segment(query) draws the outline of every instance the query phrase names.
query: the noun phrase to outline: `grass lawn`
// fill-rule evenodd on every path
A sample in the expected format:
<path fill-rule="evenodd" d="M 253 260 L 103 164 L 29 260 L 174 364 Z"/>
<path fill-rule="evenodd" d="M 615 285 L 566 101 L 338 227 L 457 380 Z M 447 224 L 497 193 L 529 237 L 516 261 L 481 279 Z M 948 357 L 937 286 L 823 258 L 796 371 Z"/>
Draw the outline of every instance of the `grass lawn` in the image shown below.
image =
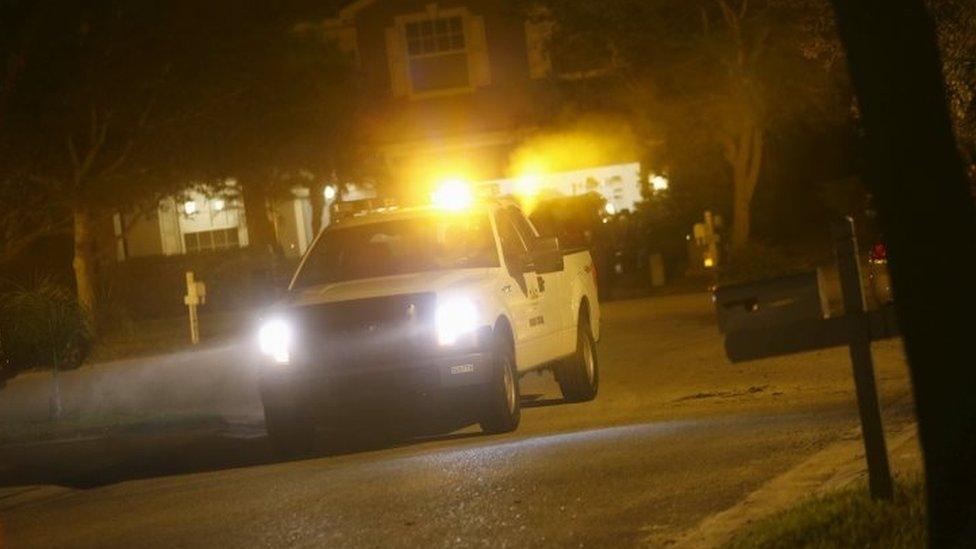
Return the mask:
<path fill-rule="evenodd" d="M 65 417 L 59 420 L 0 423 L 0 445 L 25 442 L 32 442 L 90 436 L 102 436 L 121 433 L 156 432 L 172 429 L 212 428 L 223 425 L 223 419 L 215 415 L 196 413 L 179 414 L 89 414 Z"/>
<path fill-rule="evenodd" d="M 894 502 L 876 502 L 871 500 L 866 486 L 862 484 L 825 496 L 804 501 L 743 531 L 726 546 L 730 549 L 759 548 L 831 548 L 838 547 L 879 548 L 916 548 L 925 546 L 924 493 L 921 479 L 900 479 L 897 484 Z"/>

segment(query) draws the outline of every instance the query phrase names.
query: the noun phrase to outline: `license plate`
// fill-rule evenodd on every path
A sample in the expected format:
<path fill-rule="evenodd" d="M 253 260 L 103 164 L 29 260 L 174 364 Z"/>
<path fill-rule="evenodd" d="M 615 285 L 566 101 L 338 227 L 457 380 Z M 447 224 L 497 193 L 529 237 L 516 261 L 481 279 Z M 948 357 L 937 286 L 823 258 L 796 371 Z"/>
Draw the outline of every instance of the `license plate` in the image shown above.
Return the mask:
<path fill-rule="evenodd" d="M 474 364 L 465 364 L 463 365 L 459 365 L 450 367 L 450 374 L 454 375 L 466 373 L 470 373 L 474 371 Z"/>

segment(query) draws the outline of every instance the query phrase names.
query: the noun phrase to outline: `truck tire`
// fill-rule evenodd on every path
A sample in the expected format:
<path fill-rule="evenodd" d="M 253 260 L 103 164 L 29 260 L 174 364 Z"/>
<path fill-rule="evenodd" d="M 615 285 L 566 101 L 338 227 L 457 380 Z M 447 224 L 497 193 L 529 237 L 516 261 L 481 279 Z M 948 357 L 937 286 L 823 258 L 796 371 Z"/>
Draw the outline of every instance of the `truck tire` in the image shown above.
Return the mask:
<path fill-rule="evenodd" d="M 497 339 L 495 346 L 491 377 L 491 381 L 487 384 L 482 416 L 479 422 L 482 429 L 486 434 L 496 434 L 514 431 L 518 427 L 521 415 L 518 376 L 515 364 L 513 343 L 508 336 L 502 336 Z"/>
<path fill-rule="evenodd" d="M 581 311 L 577 329 L 577 347 L 575 353 L 569 358 L 561 362 L 554 370 L 555 376 L 565 400 L 569 402 L 583 402 L 593 400 L 597 395 L 599 384 L 599 367 L 596 350 L 596 345 L 589 324 L 588 316 L 585 311 Z"/>
<path fill-rule="evenodd" d="M 267 433 L 274 449 L 277 454 L 287 457 L 307 454 L 311 452 L 314 440 L 314 425 L 310 418 L 299 409 L 294 407 L 265 405 L 264 409 Z"/>

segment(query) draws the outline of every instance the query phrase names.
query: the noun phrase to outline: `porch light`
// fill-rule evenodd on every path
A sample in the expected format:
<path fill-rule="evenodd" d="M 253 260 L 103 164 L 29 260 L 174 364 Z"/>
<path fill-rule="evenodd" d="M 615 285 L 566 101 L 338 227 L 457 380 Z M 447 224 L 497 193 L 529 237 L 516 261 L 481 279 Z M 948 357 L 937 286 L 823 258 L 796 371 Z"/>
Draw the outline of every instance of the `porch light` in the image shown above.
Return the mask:
<path fill-rule="evenodd" d="M 666 176 L 660 175 L 652 174 L 649 179 L 652 188 L 655 192 L 666 191 L 669 187 L 669 180 Z"/>

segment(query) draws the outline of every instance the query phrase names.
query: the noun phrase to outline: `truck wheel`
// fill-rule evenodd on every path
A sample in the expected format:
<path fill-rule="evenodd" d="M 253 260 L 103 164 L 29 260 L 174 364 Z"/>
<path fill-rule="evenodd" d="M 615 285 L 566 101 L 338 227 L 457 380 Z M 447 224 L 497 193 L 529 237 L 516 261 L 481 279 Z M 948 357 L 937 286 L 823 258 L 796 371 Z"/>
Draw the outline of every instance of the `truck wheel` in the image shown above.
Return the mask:
<path fill-rule="evenodd" d="M 507 337 L 503 337 L 496 343 L 492 371 L 492 378 L 487 387 L 482 418 L 479 423 L 483 431 L 488 434 L 494 434 L 514 431 L 518 427 L 520 420 L 520 396 L 517 371 L 515 365 L 513 344 Z"/>
<path fill-rule="evenodd" d="M 314 439 L 314 425 L 309 417 L 296 408 L 271 406 L 264 407 L 267 433 L 274 449 L 279 455 L 288 456 L 303 455 L 311 452 Z"/>
<path fill-rule="evenodd" d="M 597 395 L 599 383 L 599 367 L 596 350 L 596 346 L 590 328 L 588 318 L 585 312 L 581 312 L 577 332 L 577 349 L 573 356 L 565 360 L 555 368 L 554 373 L 564 398 L 568 402 L 581 402 L 593 400 Z"/>

